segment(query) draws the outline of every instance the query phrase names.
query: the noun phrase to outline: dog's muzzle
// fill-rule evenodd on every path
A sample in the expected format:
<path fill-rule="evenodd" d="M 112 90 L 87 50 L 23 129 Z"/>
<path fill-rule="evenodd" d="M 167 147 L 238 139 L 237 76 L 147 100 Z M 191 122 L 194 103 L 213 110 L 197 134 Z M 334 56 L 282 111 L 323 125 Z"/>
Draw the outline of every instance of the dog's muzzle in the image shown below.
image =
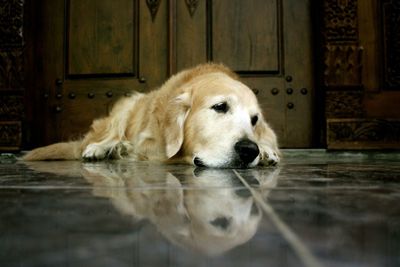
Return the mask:
<path fill-rule="evenodd" d="M 254 142 L 246 138 L 244 138 L 235 143 L 234 148 L 235 155 L 231 159 L 227 164 L 219 167 L 228 167 L 245 168 L 249 167 L 254 160 L 259 156 L 260 152 L 258 145 Z M 200 157 L 195 157 L 193 160 L 194 165 L 198 167 L 209 167 Z"/>

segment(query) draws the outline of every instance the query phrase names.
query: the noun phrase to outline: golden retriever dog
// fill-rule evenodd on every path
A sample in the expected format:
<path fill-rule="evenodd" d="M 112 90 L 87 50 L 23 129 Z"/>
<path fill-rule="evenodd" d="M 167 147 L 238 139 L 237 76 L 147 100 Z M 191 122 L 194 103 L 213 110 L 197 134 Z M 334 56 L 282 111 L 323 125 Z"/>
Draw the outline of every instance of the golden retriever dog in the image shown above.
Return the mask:
<path fill-rule="evenodd" d="M 266 122 L 253 92 L 239 80 L 236 74 L 223 65 L 208 63 L 181 72 L 172 77 L 157 90 L 144 94 L 136 93 L 129 97 L 121 99 L 116 103 L 108 116 L 94 121 L 89 132 L 81 140 L 54 144 L 32 150 L 24 156 L 24 160 L 72 160 L 76 159 L 95 160 L 128 158 L 134 160 L 149 160 L 179 162 L 184 162 L 204 167 L 229 168 L 251 168 L 259 164 L 268 165 L 276 165 L 279 161 L 279 153 L 276 135 Z"/>

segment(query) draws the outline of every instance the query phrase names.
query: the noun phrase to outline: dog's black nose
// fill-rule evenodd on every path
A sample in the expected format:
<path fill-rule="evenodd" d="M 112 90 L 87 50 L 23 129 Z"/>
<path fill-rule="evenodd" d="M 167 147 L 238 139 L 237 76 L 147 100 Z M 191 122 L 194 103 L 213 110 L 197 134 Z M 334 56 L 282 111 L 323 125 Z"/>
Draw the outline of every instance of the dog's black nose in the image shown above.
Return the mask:
<path fill-rule="evenodd" d="M 260 152 L 258 147 L 257 144 L 252 141 L 248 139 L 242 139 L 236 143 L 234 147 L 239 156 L 241 161 L 246 164 L 251 162 L 258 156 Z"/>

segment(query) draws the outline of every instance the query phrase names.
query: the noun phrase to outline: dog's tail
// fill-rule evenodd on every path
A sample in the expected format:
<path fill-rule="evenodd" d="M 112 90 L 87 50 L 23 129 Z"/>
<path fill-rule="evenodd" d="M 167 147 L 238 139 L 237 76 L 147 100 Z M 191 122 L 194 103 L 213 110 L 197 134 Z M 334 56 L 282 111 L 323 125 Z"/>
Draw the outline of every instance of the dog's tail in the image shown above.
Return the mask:
<path fill-rule="evenodd" d="M 73 141 L 67 142 L 57 143 L 43 147 L 36 148 L 28 153 L 22 157 L 22 159 L 28 161 L 51 160 L 75 160 L 81 158 L 81 141 Z"/>

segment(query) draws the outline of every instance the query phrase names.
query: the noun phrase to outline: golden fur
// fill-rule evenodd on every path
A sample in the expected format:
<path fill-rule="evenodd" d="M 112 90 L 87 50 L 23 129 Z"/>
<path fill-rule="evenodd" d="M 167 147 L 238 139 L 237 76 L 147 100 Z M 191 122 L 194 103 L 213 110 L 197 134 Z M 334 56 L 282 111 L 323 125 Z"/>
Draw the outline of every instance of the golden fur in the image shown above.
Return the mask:
<path fill-rule="evenodd" d="M 255 96 L 250 89 L 239 81 L 237 75 L 222 65 L 208 63 L 179 73 L 171 78 L 157 90 L 144 94 L 136 93 L 131 96 L 118 101 L 108 116 L 94 121 L 89 132 L 79 141 L 59 143 L 35 149 L 24 156 L 24 160 L 32 161 L 37 160 L 69 160 L 80 159 L 93 160 L 129 158 L 135 160 L 182 161 L 193 164 L 195 157 L 201 157 L 203 165 L 211 167 L 253 167 L 259 163 L 270 164 L 276 164 L 279 160 L 279 152 L 275 134 L 264 120 Z M 236 143 L 243 138 L 257 144 L 259 151 L 259 156 L 246 166 L 239 164 L 233 148 Z M 210 110 L 211 106 L 218 102 L 230 104 L 229 112 L 223 114 Z M 257 116 L 257 124 L 252 126 L 251 121 L 252 116 Z"/>

